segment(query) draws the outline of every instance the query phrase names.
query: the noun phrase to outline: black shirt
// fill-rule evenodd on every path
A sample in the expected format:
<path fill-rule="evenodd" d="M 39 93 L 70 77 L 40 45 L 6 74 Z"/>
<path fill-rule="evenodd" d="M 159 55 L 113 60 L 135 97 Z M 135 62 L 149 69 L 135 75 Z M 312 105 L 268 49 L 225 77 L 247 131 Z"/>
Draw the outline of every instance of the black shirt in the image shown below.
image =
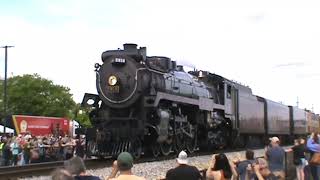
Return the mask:
<path fill-rule="evenodd" d="M 199 171 L 196 167 L 187 165 L 179 165 L 179 166 L 173 169 L 170 169 L 166 174 L 166 180 L 177 180 L 181 179 L 186 180 L 197 180 L 201 179 L 201 176 Z"/>
<path fill-rule="evenodd" d="M 301 160 L 299 159 L 304 158 L 305 158 L 304 151 L 305 153 L 305 147 L 302 143 L 301 145 L 299 145 L 292 147 L 293 153 L 293 157 L 294 163 L 295 165 L 299 165 L 301 164 Z"/>
<path fill-rule="evenodd" d="M 3 148 L 3 154 L 2 154 L 4 159 L 9 159 L 10 157 L 11 152 L 10 148 L 8 144 L 5 144 Z"/>

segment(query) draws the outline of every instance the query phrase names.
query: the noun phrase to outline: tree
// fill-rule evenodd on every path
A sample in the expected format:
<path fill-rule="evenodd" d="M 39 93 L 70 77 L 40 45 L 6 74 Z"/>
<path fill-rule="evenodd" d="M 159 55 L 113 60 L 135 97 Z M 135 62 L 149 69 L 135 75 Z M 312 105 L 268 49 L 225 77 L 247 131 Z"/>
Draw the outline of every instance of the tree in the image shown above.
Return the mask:
<path fill-rule="evenodd" d="M 8 93 L 7 98 L 8 102 L 7 109 L 7 114 L 16 114 L 27 115 L 44 116 L 61 117 L 65 117 L 72 118 L 74 114 L 72 112 L 75 106 L 75 102 L 72 98 L 72 95 L 69 88 L 60 85 L 56 85 L 50 80 L 45 79 L 36 74 L 31 75 L 27 75 L 19 76 L 15 76 L 8 79 L 7 86 L 7 91 Z M 0 104 L 2 110 L 3 104 L 3 91 L 0 91 Z M 0 87 L 3 89 L 3 80 Z"/>
<path fill-rule="evenodd" d="M 89 116 L 90 108 L 87 108 L 81 107 L 81 104 L 77 104 L 75 105 L 74 114 L 74 119 L 79 122 L 82 126 L 87 127 L 91 127 L 92 125 L 89 119 Z"/>

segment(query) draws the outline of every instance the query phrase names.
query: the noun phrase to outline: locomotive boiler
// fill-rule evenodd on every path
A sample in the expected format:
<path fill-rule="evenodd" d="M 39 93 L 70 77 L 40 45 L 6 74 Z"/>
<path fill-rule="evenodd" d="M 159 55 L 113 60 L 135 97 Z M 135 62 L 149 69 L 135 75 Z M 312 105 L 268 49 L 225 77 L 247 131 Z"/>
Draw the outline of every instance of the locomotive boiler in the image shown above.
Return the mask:
<path fill-rule="evenodd" d="M 116 155 L 124 151 L 130 151 L 137 159 L 143 153 L 149 153 L 154 156 L 167 155 L 173 150 L 177 152 L 181 150 L 186 150 L 192 153 L 196 149 L 217 149 L 229 146 L 244 146 L 251 143 L 256 144 L 262 143 L 261 140 L 275 134 L 285 140 L 295 136 L 297 131 L 301 135 L 308 133 L 307 120 L 307 116 L 293 108 L 258 96 L 253 95 L 250 88 L 229 80 L 219 75 L 204 71 L 197 70 L 186 72 L 183 67 L 167 57 L 161 56 L 147 56 L 145 47 L 137 48 L 137 44 L 124 44 L 124 49 L 109 50 L 102 53 L 102 64 L 95 64 L 97 94 L 85 94 L 82 105 L 86 107 L 91 107 L 90 119 L 94 128 L 86 129 L 87 139 L 87 148 L 90 154 L 102 156 L 109 155 Z M 314 128 L 319 128 L 319 124 L 313 123 Z M 293 120 L 299 114 L 299 120 Z M 298 122 L 296 128 L 294 122 Z"/>

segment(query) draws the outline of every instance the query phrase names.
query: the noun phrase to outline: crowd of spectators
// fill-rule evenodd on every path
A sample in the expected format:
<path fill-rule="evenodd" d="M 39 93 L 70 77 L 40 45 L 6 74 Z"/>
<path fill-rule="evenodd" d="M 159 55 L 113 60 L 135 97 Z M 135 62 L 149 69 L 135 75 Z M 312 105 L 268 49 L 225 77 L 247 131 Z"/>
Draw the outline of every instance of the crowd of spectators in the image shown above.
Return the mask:
<path fill-rule="evenodd" d="M 263 157 L 255 158 L 253 150 L 247 150 L 245 154 L 247 159 L 242 160 L 236 159 L 230 160 L 222 153 L 213 155 L 209 163 L 209 166 L 204 177 L 199 177 L 200 172 L 198 171 L 192 166 L 187 165 L 186 155 L 180 157 L 181 153 L 179 155 L 177 159 L 179 166 L 167 172 L 166 179 L 170 180 L 179 179 L 184 179 L 197 180 L 199 179 L 218 180 L 284 180 L 288 177 L 285 173 L 285 153 L 288 152 L 293 151 L 293 157 L 292 161 L 296 168 L 296 180 L 303 180 L 308 179 L 319 180 L 320 178 L 320 136 L 316 133 L 312 133 L 307 139 L 307 144 L 305 144 L 304 138 L 296 139 L 293 147 L 285 150 L 284 148 L 280 146 L 280 139 L 277 137 L 270 138 L 270 144 L 265 149 L 265 156 Z M 183 163 L 181 163 L 181 158 L 185 156 Z M 309 153 L 309 158 L 305 155 Z"/>
<path fill-rule="evenodd" d="M 209 166 L 205 173 L 201 174 L 197 168 L 188 164 L 188 156 L 185 151 L 181 151 L 176 159 L 177 165 L 176 167 L 167 171 L 165 179 L 170 180 L 175 180 L 179 179 L 192 180 L 204 179 L 215 180 L 280 180 L 286 179 L 285 168 L 285 152 L 293 152 L 293 163 L 296 168 L 296 176 L 297 180 L 303 180 L 308 179 L 319 180 L 320 174 L 320 142 L 318 133 L 313 133 L 306 139 L 296 139 L 292 148 L 285 150 L 280 144 L 280 139 L 277 137 L 270 138 L 270 143 L 265 149 L 265 157 L 255 158 L 254 151 L 250 150 L 246 151 L 244 160 L 236 159 L 230 160 L 224 153 L 214 154 L 209 162 Z M 41 162 L 57 160 L 65 160 L 65 168 L 55 170 L 52 174 L 52 180 L 64 179 L 91 180 L 99 180 L 99 177 L 87 174 L 85 165 L 83 161 L 84 155 L 84 139 L 80 138 L 76 139 L 67 136 L 54 138 L 53 136 L 41 137 L 34 137 L 27 134 L 14 137 L 2 138 L 0 146 L 1 150 L 1 161 L 2 165 L 19 165 L 37 162 Z M 131 170 L 133 166 L 133 159 L 130 153 L 124 152 L 118 156 L 117 161 L 114 161 L 111 174 L 105 180 L 113 179 L 124 180 L 122 179 L 137 180 L 142 180 L 145 178 L 134 175 Z M 309 156 L 305 155 L 309 152 Z"/>
<path fill-rule="evenodd" d="M 17 136 L 9 136 L 1 137 L 0 148 L 0 166 L 12 166 L 23 165 L 32 163 L 47 162 L 52 161 L 67 160 L 74 156 L 75 154 L 83 158 L 85 154 L 85 141 L 82 137 L 77 138 L 73 138 L 67 135 L 63 137 L 50 135 L 46 136 L 33 136 L 30 134 L 20 134 Z"/>

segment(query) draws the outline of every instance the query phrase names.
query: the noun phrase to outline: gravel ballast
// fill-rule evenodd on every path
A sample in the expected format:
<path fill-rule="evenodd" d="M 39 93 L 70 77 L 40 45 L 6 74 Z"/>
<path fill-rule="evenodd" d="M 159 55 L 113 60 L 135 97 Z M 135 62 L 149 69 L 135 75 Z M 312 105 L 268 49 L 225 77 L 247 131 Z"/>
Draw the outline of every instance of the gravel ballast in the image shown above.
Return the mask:
<path fill-rule="evenodd" d="M 134 174 L 140 176 L 144 177 L 147 179 L 157 179 L 164 178 L 167 171 L 172 168 L 176 167 L 177 165 L 176 161 L 173 159 L 174 160 L 169 160 L 153 162 L 139 163 L 141 164 L 134 164 L 133 171 Z M 212 155 L 206 155 L 204 156 L 192 157 L 188 158 L 189 164 L 195 166 L 200 169 L 200 170 L 208 167 L 210 159 L 211 159 Z M 106 168 L 94 169 L 88 169 L 86 173 L 98 176 L 102 179 L 103 179 L 108 176 L 111 172 L 112 168 L 110 167 L 104 167 Z M 240 152 L 235 152 L 225 153 L 229 159 L 230 160 L 232 160 L 236 158 L 239 159 L 244 159 L 245 155 L 245 151 L 238 151 Z M 48 176 L 40 176 L 42 177 L 24 178 L 22 179 L 24 180 L 47 180 L 52 179 Z M 255 154 L 255 157 L 260 157 L 264 155 L 264 150 L 262 149 L 258 149 L 260 150 L 254 150 Z"/>

